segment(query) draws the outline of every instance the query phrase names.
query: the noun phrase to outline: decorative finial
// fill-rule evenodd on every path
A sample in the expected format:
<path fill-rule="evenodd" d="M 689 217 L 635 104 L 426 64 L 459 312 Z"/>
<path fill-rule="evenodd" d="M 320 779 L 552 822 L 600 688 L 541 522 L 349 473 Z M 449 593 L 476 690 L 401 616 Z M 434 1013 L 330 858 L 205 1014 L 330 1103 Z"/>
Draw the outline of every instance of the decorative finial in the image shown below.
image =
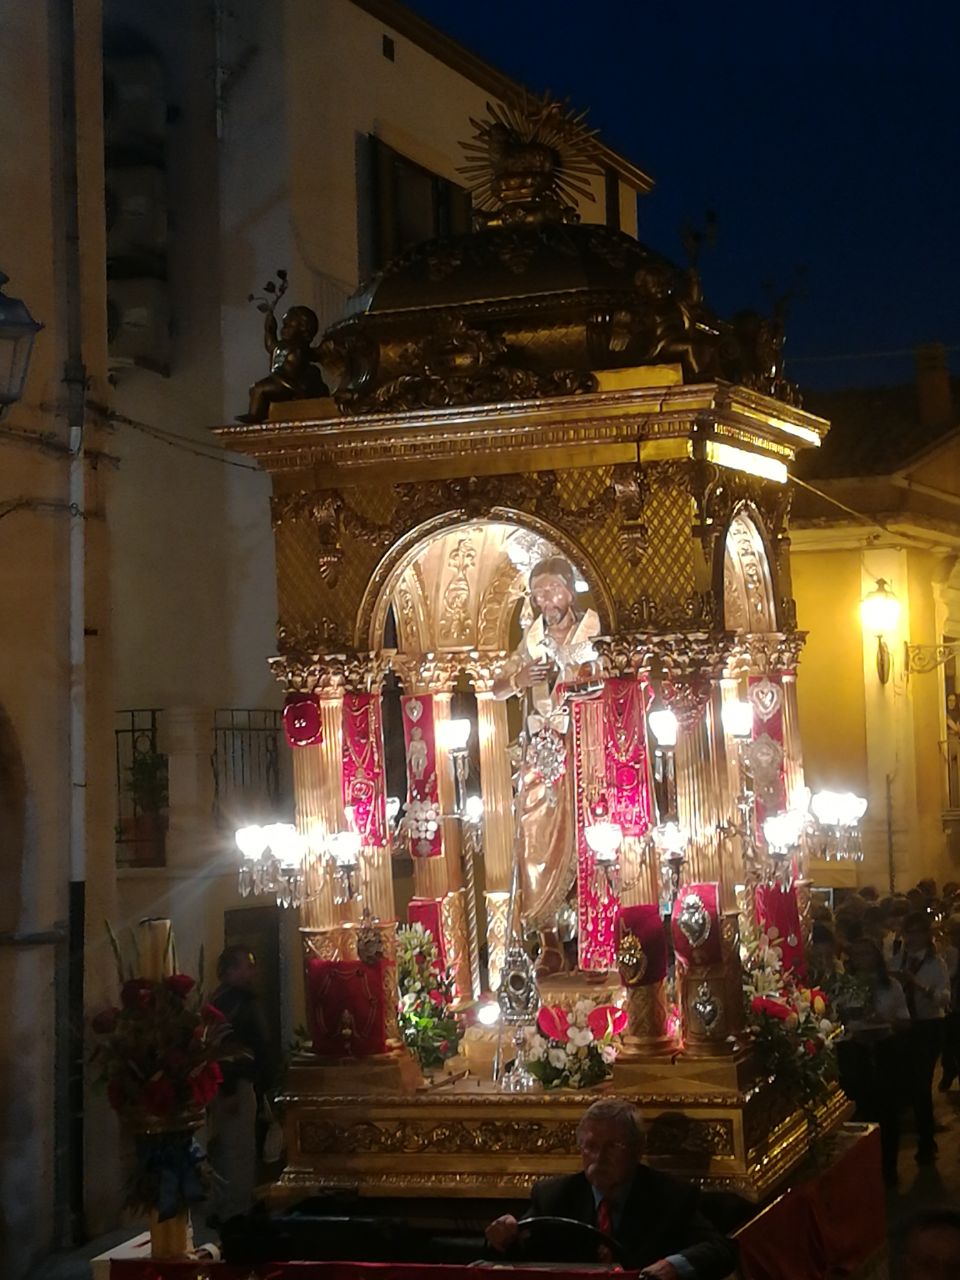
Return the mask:
<path fill-rule="evenodd" d="M 473 137 L 461 144 L 468 162 L 457 170 L 465 177 L 479 211 L 479 219 L 484 226 L 549 221 L 578 222 L 577 199 L 596 200 L 589 180 L 602 174 L 594 150 L 597 131 L 585 126 L 586 111 L 577 113 L 568 103 L 552 99 L 549 94 L 539 99 L 525 92 L 515 100 L 504 104 L 487 104 L 487 119 L 470 121 L 475 131 Z"/>

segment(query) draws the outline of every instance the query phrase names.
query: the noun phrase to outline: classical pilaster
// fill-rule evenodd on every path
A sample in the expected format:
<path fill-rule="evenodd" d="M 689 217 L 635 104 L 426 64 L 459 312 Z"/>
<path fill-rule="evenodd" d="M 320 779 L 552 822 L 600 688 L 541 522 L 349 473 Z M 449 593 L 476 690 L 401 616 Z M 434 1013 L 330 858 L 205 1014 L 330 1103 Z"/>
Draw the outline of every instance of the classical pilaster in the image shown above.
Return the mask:
<path fill-rule="evenodd" d="M 476 692 L 482 800 L 484 805 L 483 820 L 483 847 L 486 884 L 490 892 L 506 891 L 509 887 L 512 869 L 515 832 L 512 805 L 512 780 L 509 753 L 508 711 L 506 702 L 495 699 L 490 691 L 480 690 Z"/>

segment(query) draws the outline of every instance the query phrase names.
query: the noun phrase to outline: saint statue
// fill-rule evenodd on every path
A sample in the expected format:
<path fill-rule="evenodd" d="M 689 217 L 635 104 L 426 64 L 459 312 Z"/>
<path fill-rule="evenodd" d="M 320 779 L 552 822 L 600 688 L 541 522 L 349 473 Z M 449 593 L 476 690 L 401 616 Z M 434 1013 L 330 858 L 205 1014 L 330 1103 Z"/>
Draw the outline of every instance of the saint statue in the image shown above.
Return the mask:
<path fill-rule="evenodd" d="M 569 706 L 578 689 L 595 675 L 596 652 L 591 642 L 601 629 L 595 610 L 577 611 L 574 569 L 565 558 L 553 555 L 536 564 L 529 576 L 530 598 L 537 615 L 527 629 L 515 653 L 507 660 L 492 688 L 498 699 L 520 696 L 527 698 L 528 736 L 520 819 L 522 847 L 520 851 L 522 915 L 526 924 L 542 933 L 538 977 L 562 970 L 565 962 L 557 930 L 557 916 L 576 878 L 577 851 L 572 718 Z"/>

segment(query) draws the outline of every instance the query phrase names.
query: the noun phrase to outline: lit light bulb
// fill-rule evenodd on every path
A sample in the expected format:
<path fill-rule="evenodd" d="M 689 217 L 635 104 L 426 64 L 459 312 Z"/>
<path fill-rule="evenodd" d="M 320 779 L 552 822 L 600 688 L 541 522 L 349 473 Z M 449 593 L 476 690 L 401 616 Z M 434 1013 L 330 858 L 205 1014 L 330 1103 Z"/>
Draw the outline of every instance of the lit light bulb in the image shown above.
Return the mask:
<path fill-rule="evenodd" d="M 264 829 L 258 825 L 252 825 L 236 830 L 235 835 L 235 841 L 239 850 L 245 858 L 256 859 L 260 857 L 267 846 L 268 842 Z"/>
<path fill-rule="evenodd" d="M 478 795 L 471 795 L 466 798 L 465 807 L 465 815 L 468 821 L 479 822 L 483 819 L 484 807 L 482 797 Z"/>
<path fill-rule="evenodd" d="M 650 712 L 648 716 L 648 722 L 658 746 L 662 748 L 676 747 L 679 726 L 676 716 L 672 710 L 664 707 Z"/>
<path fill-rule="evenodd" d="M 615 860 L 623 838 L 622 828 L 617 824 L 607 821 L 599 821 L 587 826 L 584 834 L 589 846 L 596 856 L 598 861 L 611 862 Z"/>
<path fill-rule="evenodd" d="M 753 732 L 753 706 L 746 700 L 724 701 L 721 710 L 721 718 L 724 729 L 732 737 L 738 739 L 750 739 Z"/>
<path fill-rule="evenodd" d="M 452 752 L 465 750 L 470 737 L 471 723 L 468 718 L 459 718 L 446 721 L 438 721 L 436 728 L 438 737 L 447 750 Z"/>
<path fill-rule="evenodd" d="M 896 631 L 900 616 L 900 602 L 894 593 L 888 589 L 886 579 L 880 578 L 876 580 L 876 588 L 865 596 L 860 605 L 861 619 L 864 630 L 880 637 Z"/>
<path fill-rule="evenodd" d="M 501 1014 L 499 1006 L 496 1002 L 490 1001 L 486 1001 L 478 1006 L 476 1014 L 476 1021 L 482 1025 L 487 1026 L 493 1026 L 499 1021 Z"/>

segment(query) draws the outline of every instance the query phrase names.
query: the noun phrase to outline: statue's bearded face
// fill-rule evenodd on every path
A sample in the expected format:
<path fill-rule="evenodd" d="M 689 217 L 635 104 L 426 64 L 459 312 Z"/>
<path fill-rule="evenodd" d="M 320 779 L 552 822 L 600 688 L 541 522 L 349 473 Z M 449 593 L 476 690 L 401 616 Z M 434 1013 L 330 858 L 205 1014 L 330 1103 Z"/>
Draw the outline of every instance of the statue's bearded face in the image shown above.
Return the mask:
<path fill-rule="evenodd" d="M 558 575 L 547 573 L 536 577 L 531 584 L 531 595 L 534 604 L 543 616 L 547 626 L 557 625 L 572 609 L 574 597 L 566 580 Z"/>

